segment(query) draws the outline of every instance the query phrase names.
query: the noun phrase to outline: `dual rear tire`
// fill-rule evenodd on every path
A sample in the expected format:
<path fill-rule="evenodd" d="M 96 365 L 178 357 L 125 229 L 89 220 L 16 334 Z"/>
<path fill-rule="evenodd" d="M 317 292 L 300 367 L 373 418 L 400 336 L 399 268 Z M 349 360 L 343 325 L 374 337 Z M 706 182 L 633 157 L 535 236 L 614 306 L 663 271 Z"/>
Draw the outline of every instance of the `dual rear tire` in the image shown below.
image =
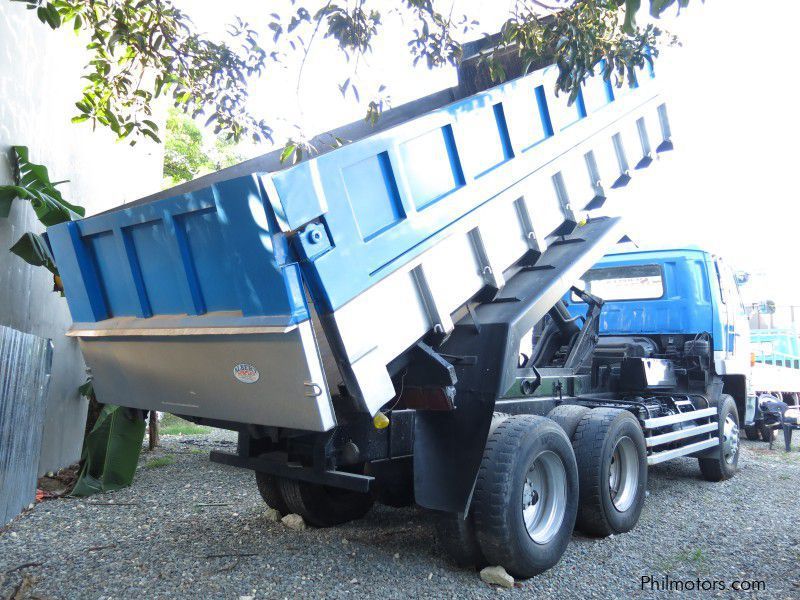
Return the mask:
<path fill-rule="evenodd" d="M 591 535 L 604 536 L 628 531 L 636 525 L 644 502 L 647 477 L 645 440 L 638 422 L 628 411 L 562 405 L 550 413 L 549 418 L 527 415 L 510 416 L 490 433 L 478 475 L 470 514 L 465 518 L 452 514 L 441 514 L 437 528 L 441 545 L 459 566 L 501 564 L 515 577 L 531 577 L 552 567 L 560 560 L 575 527 Z"/>
<path fill-rule="evenodd" d="M 570 441 L 562 429 L 550 419 L 531 415 L 511 416 L 498 425 L 489 437 L 477 478 L 472 507 L 472 524 L 481 555 L 488 563 L 503 565 L 513 576 L 530 577 L 551 568 L 558 562 L 570 539 L 577 512 L 578 486 L 578 471 Z"/>
<path fill-rule="evenodd" d="M 647 477 L 647 459 L 645 439 L 638 421 L 631 413 L 625 410 L 605 408 L 596 408 L 585 414 L 576 428 L 572 441 L 580 476 L 580 499 L 576 528 L 586 534 L 601 537 L 628 532 L 638 523 L 646 495 Z"/>

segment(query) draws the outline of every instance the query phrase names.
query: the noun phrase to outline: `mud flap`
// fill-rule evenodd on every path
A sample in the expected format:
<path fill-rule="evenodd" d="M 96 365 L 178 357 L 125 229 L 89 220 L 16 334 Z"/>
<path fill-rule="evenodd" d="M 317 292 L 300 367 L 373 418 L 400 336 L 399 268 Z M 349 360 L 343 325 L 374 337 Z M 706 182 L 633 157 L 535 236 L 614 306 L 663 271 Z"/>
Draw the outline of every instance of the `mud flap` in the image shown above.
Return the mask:
<path fill-rule="evenodd" d="M 415 418 L 414 445 L 414 486 L 416 503 L 430 509 L 459 513 L 466 512 L 468 507 L 490 426 L 494 405 L 494 398 L 490 395 L 473 394 L 466 392 L 460 396 L 461 402 L 455 411 L 417 411 Z"/>

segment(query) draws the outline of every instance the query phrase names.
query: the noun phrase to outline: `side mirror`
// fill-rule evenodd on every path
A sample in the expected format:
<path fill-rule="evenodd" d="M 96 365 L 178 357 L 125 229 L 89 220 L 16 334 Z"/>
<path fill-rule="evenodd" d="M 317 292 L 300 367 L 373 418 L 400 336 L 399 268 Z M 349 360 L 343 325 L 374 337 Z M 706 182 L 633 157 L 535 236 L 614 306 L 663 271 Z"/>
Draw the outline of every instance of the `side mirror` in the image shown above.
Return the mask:
<path fill-rule="evenodd" d="M 770 300 L 766 300 L 759 303 L 758 310 L 760 314 L 774 314 L 776 311 L 776 306 L 774 301 Z"/>
<path fill-rule="evenodd" d="M 747 283 L 750 279 L 750 273 L 743 271 L 739 271 L 734 274 L 734 278 L 737 286 L 741 286 Z"/>

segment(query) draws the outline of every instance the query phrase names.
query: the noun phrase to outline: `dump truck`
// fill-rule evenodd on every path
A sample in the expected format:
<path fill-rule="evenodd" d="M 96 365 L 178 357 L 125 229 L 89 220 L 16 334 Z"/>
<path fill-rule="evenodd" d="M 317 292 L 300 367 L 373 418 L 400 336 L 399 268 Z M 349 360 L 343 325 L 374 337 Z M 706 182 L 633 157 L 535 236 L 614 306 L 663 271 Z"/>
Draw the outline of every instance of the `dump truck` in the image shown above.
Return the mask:
<path fill-rule="evenodd" d="M 622 533 L 635 527 L 645 499 L 648 466 L 681 456 L 695 456 L 705 477 L 716 482 L 734 475 L 738 456 L 737 406 L 717 388 L 697 384 L 698 353 L 676 358 L 647 358 L 637 344 L 597 345 L 602 298 L 575 288 L 588 309 L 583 319 L 571 317 L 563 300 L 575 282 L 624 236 L 624 205 L 638 178 L 647 176 L 674 146 L 666 103 L 650 68 L 641 69 L 632 84 L 617 88 L 599 76 L 588 78 L 574 102 L 555 94 L 556 67 L 550 66 L 477 91 L 460 85 L 388 111 L 374 128 L 359 122 L 333 132 L 348 143 L 335 149 L 318 142 L 320 154 L 289 166 L 272 153 L 104 213 L 49 228 L 48 233 L 74 323 L 67 334 L 79 340 L 99 400 L 142 411 L 167 411 L 198 423 L 239 432 L 236 452 L 211 452 L 212 461 L 253 470 L 263 500 L 282 514 L 297 513 L 313 526 L 331 526 L 364 516 L 376 500 L 391 505 L 415 504 L 435 513 L 441 546 L 460 564 L 500 564 L 517 577 L 530 577 L 555 565 L 576 528 L 598 537 Z"/>

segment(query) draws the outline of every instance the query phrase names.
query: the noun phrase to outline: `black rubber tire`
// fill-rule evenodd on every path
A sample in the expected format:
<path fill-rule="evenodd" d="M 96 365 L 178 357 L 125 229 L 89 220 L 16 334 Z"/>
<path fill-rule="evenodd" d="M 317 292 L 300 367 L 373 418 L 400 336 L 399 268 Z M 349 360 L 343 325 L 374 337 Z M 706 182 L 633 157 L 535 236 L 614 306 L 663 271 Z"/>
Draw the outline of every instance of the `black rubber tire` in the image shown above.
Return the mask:
<path fill-rule="evenodd" d="M 579 475 L 580 487 L 580 497 L 576 528 L 586 534 L 599 537 L 622 533 L 632 530 L 638 522 L 646 495 L 647 479 L 647 459 L 645 439 L 638 420 L 627 410 L 607 408 L 594 408 L 582 418 L 575 432 L 573 443 Z M 628 509 L 620 511 L 615 507 L 609 487 L 609 475 L 611 462 L 617 441 L 626 436 L 632 440 L 639 458 L 637 487 L 633 501 Z"/>
<path fill-rule="evenodd" d="M 256 472 L 256 480 L 259 493 L 266 504 L 279 512 L 282 517 L 288 514 L 289 510 L 279 488 L 278 477 L 264 473 Z"/>
<path fill-rule="evenodd" d="M 374 499 L 371 494 L 358 492 L 316 484 L 280 478 L 279 487 L 289 512 L 300 515 L 306 523 L 316 527 L 330 527 L 361 518 L 368 512 L 374 503 Z"/>
<path fill-rule="evenodd" d="M 738 445 L 733 461 L 729 464 L 724 458 L 722 441 L 724 434 L 724 424 L 728 415 L 732 416 L 738 427 L 739 421 L 738 412 L 734 399 L 730 396 L 726 394 L 722 394 L 717 405 L 719 409 L 719 435 L 720 443 L 718 447 L 714 448 L 714 457 L 702 457 L 698 458 L 699 465 L 702 475 L 707 481 L 718 482 L 732 478 L 736 473 L 738 466 L 738 460 L 740 452 L 740 446 Z"/>
<path fill-rule="evenodd" d="M 772 441 L 774 442 L 775 434 L 775 429 L 766 425 L 762 423 L 758 425 L 760 436 L 763 441 L 768 443 Z"/>
<path fill-rule="evenodd" d="M 489 564 L 502 566 L 515 577 L 522 578 L 532 577 L 554 566 L 561 558 L 571 537 L 577 511 L 578 477 L 573 450 L 565 433 L 555 422 L 544 417 L 531 415 L 516 415 L 508 418 L 498 425 L 489 437 L 478 473 L 472 505 L 473 521 L 481 551 Z M 528 533 L 521 508 L 521 501 L 528 470 L 534 459 L 545 451 L 551 451 L 559 457 L 564 467 L 566 483 L 565 510 L 561 524 L 555 534 L 546 544 L 535 543 Z"/>
<path fill-rule="evenodd" d="M 588 407 L 577 405 L 562 404 L 554 408 L 548 413 L 547 417 L 551 419 L 561 426 L 570 440 L 572 440 L 579 422 L 592 409 Z"/>
<path fill-rule="evenodd" d="M 439 513 L 436 517 L 435 523 L 437 542 L 456 566 L 463 568 L 471 567 L 482 568 L 486 563 L 476 535 L 470 512 L 465 520 L 458 513 Z"/>
<path fill-rule="evenodd" d="M 437 540 L 442 548 L 456 566 L 463 568 L 471 567 L 480 568 L 486 565 L 486 560 L 478 543 L 471 510 L 465 519 L 456 513 L 438 512 L 435 522 Z M 489 434 L 490 437 L 499 424 L 508 419 L 511 415 L 501 412 L 493 412 Z"/>
<path fill-rule="evenodd" d="M 759 427 L 756 424 L 751 426 L 745 426 L 744 428 L 747 439 L 751 441 L 757 441 L 761 440 L 761 435 Z"/>

